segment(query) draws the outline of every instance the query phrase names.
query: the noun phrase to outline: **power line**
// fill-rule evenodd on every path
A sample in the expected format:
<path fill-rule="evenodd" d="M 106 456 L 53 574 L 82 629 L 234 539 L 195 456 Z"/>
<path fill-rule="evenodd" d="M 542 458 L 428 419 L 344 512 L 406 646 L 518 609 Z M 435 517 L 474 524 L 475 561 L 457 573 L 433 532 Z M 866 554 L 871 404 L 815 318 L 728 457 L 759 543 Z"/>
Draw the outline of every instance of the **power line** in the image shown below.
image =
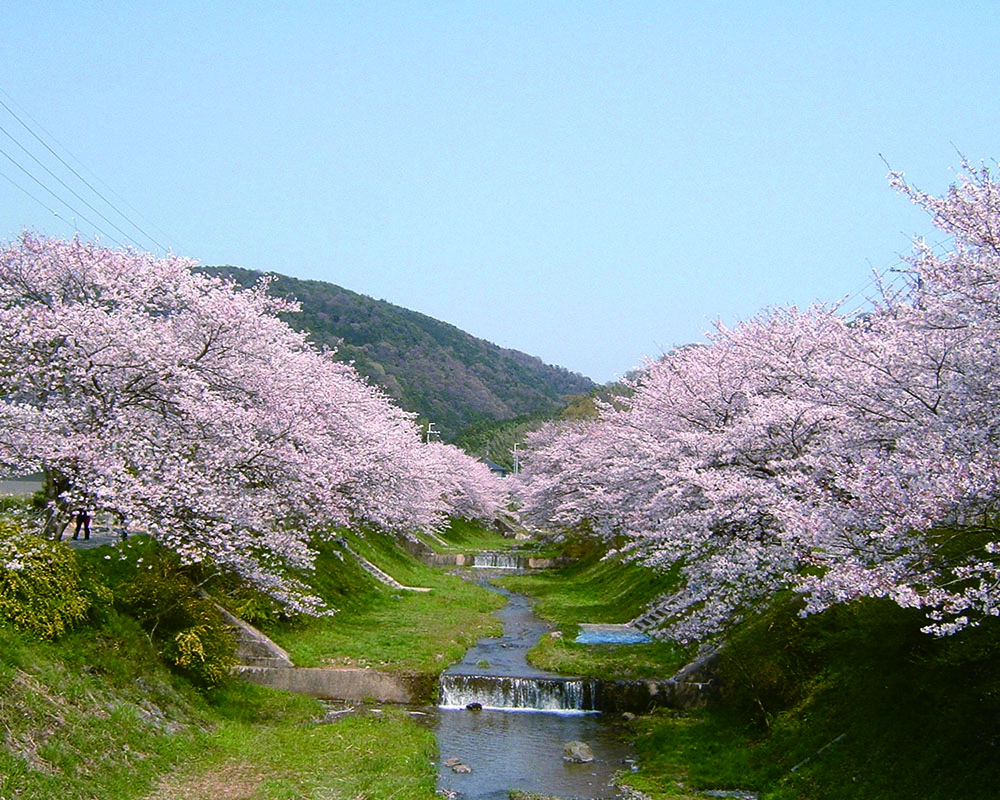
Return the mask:
<path fill-rule="evenodd" d="M 19 117 L 7 104 L 0 100 L 0 105 L 16 120 L 64 166 L 75 176 L 117 213 L 143 235 L 166 253 L 167 249 L 120 210 L 106 197 L 85 179 Z"/>
<path fill-rule="evenodd" d="M 54 216 L 62 221 L 69 227 L 75 230 L 74 226 L 66 220 L 55 210 L 51 208 L 36 196 L 19 184 L 4 172 L 0 170 L 0 176 L 6 180 L 16 188 L 33 200 Z"/>
<path fill-rule="evenodd" d="M 141 249 L 142 245 L 134 239 L 78 193 L 43 163 L 2 126 L 0 126 L 0 131 L 9 138 L 27 155 L 51 177 L 55 179 L 58 183 L 108 224 L 136 246 Z"/>
<path fill-rule="evenodd" d="M 79 212 L 33 175 L 4 150 L 0 147 L 0 155 L 2 155 L 10 161 L 20 170 L 43 189 L 55 198 L 60 203 L 69 208 L 72 213 L 84 221 L 100 233 L 105 236 L 120 247 L 124 247 L 121 242 L 116 240 L 88 218 Z"/>
<path fill-rule="evenodd" d="M 0 100 L 0 105 L 66 168 L 120 216 L 165 253 L 170 249 L 162 244 L 119 208 L 66 161 L 7 104 Z M 21 110 L 24 115 L 33 122 L 35 126 L 66 152 L 69 157 L 76 161 L 83 170 L 87 172 L 110 193 L 114 195 L 127 207 L 158 232 L 169 240 L 174 241 L 172 237 L 144 216 L 109 186 L 90 170 L 63 144 L 12 98 L 10 94 L 0 87 L 0 93 Z"/>

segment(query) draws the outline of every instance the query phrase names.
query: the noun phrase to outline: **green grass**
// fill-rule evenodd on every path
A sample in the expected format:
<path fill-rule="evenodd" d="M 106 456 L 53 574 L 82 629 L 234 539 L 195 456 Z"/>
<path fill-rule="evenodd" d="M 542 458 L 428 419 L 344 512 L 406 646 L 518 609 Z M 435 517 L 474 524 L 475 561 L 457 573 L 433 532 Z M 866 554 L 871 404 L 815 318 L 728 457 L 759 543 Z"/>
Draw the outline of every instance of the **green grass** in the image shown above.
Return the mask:
<path fill-rule="evenodd" d="M 601 551 L 592 548 L 576 563 L 568 568 L 506 577 L 495 581 L 507 589 L 526 594 L 536 599 L 535 613 L 559 626 L 562 637 L 544 637 L 528 654 L 529 661 L 539 667 L 567 674 L 628 679 L 667 678 L 686 662 L 687 653 L 675 644 L 661 641 L 632 645 L 584 645 L 575 642 L 580 623 L 625 623 L 636 617 L 648 602 L 674 585 L 676 578 L 673 574 L 663 574 L 633 563 L 624 564 L 618 559 L 601 560 Z"/>
<path fill-rule="evenodd" d="M 297 666 L 331 665 L 373 667 L 392 671 L 435 675 L 460 658 L 477 639 L 500 633 L 500 622 L 491 614 L 504 603 L 497 594 L 424 564 L 395 545 L 389 537 L 370 532 L 364 536 L 348 535 L 353 549 L 405 585 L 432 588 L 430 593 L 400 591 L 377 584 L 349 555 L 340 560 L 333 545 L 322 546 L 313 588 L 339 612 L 330 617 L 273 625 L 267 632 L 288 651 Z"/>
<path fill-rule="evenodd" d="M 433 732 L 414 723 L 402 709 L 389 708 L 379 713 L 349 714 L 318 725 L 314 720 L 284 720 L 254 723 L 226 720 L 213 735 L 210 746 L 163 779 L 148 800 L 215 800 L 220 797 L 236 797 L 247 800 L 296 800 L 300 798 L 343 798 L 349 800 L 360 798 L 398 798 L 402 800 L 430 800 L 434 797 L 437 773 L 433 761 L 437 752 Z"/>
<path fill-rule="evenodd" d="M 509 589 L 528 594 L 537 599 L 536 614 L 568 628 L 582 622 L 624 623 L 636 617 L 650 600 L 675 586 L 677 578 L 673 573 L 661 573 L 634 563 L 624 563 L 618 558 L 602 560 L 602 550 L 593 547 L 585 551 L 576 563 L 567 568 L 507 577 L 497 582 Z"/>
<path fill-rule="evenodd" d="M 698 796 L 702 790 L 754 790 L 757 786 L 750 763 L 752 755 L 748 740 L 739 727 L 706 712 L 683 713 L 661 709 L 633 721 L 636 754 L 639 760 L 640 770 L 627 776 L 625 782 L 657 800 L 661 798 L 686 798 Z"/>
<path fill-rule="evenodd" d="M 434 732 L 410 719 L 404 710 L 392 708 L 323 721 L 327 711 L 317 700 L 229 680 L 214 689 L 198 688 L 164 663 L 158 645 L 119 604 L 95 607 L 89 619 L 52 642 L 0 623 L 0 796 L 4 800 L 174 800 L 178 798 L 239 798 L 243 800 L 275 800 L 279 798 L 387 798 L 431 800 L 436 781 Z M 315 633 L 314 656 L 317 660 L 342 659 L 437 673 L 485 630 L 495 630 L 499 623 L 491 614 L 501 600 L 492 593 L 421 564 L 398 549 L 387 536 L 350 536 L 353 547 L 407 584 L 431 586 L 430 594 L 401 593 L 378 585 L 352 558 L 337 559 L 335 545 L 323 545 L 313 585 L 340 613 L 333 618 L 278 625 L 292 637 L 301 636 L 299 651 L 309 652 L 308 638 Z M 138 570 L 146 568 L 156 546 L 139 537 L 124 547 L 105 547 L 72 553 L 91 579 L 118 592 Z"/>
<path fill-rule="evenodd" d="M 103 624 L 81 627 L 53 644 L 0 625 L 0 726 L 7 745 L 0 750 L 0 797 L 39 800 L 46 798 L 131 798 L 141 796 L 160 772 L 195 752 L 212 715 L 195 691 L 166 670 L 136 623 L 111 611 Z"/>
<path fill-rule="evenodd" d="M 934 639 L 919 631 L 923 618 L 883 600 L 832 609 L 819 617 L 799 619 L 790 601 L 736 631 L 728 642 L 721 666 L 725 700 L 723 706 L 686 714 L 662 712 L 637 720 L 637 749 L 642 769 L 626 781 L 656 798 L 677 797 L 709 789 L 753 789 L 765 800 L 878 800 L 994 797 L 1000 790 L 1000 678 L 994 657 L 1000 642 L 1000 624 L 993 618 L 980 627 L 947 639 Z"/>
<path fill-rule="evenodd" d="M 568 675 L 631 680 L 668 678 L 687 662 L 683 649 L 669 642 L 654 641 L 650 643 L 630 645 L 594 645 L 580 644 L 564 636 L 560 638 L 543 637 L 528 655 L 529 662 L 540 668 Z"/>
<path fill-rule="evenodd" d="M 135 620 L 111 606 L 97 609 L 89 620 L 52 642 L 0 623 L 0 798 L 7 800 L 117 800 L 238 797 L 242 800 L 275 800 L 280 797 L 433 799 L 436 776 L 434 735 L 399 709 L 341 717 L 322 723 L 326 710 L 317 700 L 228 680 L 212 690 L 201 690 L 165 665 L 153 643 Z M 73 554 L 95 578 L 116 586 L 124 580 L 135 558 L 120 558 L 117 549 L 98 548 Z M 369 599 L 389 607 L 393 601 L 368 586 Z M 325 575 L 328 585 L 346 589 L 335 576 Z M 454 600 L 455 587 L 440 594 Z M 450 582 L 439 576 L 441 588 Z M 355 608 L 365 605 L 355 596 Z"/>
<path fill-rule="evenodd" d="M 437 552 L 466 554 L 487 551 L 500 551 L 514 549 L 524 544 L 511 537 L 505 537 L 500 533 L 477 522 L 459 519 L 452 519 L 447 527 L 438 533 L 437 538 L 424 537 L 424 542 Z"/>

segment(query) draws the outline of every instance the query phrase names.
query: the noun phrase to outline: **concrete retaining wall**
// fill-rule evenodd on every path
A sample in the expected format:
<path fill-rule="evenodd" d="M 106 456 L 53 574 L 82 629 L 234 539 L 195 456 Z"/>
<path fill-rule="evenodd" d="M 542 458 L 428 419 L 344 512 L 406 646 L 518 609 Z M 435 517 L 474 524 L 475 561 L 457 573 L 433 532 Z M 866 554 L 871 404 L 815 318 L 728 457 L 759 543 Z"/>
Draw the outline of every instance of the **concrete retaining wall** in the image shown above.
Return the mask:
<path fill-rule="evenodd" d="M 236 669 L 241 678 L 255 684 L 286 690 L 319 698 L 354 702 L 375 701 L 383 703 L 416 704 L 424 705 L 431 702 L 434 679 L 418 675 L 396 675 L 369 669 L 355 668 L 312 668 L 292 667 L 288 668 L 243 666 Z"/>
<path fill-rule="evenodd" d="M 718 665 L 718 651 L 712 651 L 687 665 L 669 679 L 663 680 L 605 680 L 600 685 L 600 709 L 609 712 L 620 712 L 645 713 L 656 707 L 683 709 L 701 708 L 716 701 L 719 696 Z"/>
<path fill-rule="evenodd" d="M 600 707 L 602 711 L 614 713 L 627 712 L 642 714 L 658 707 L 681 709 L 700 708 L 710 703 L 714 697 L 716 689 L 714 684 L 670 680 L 652 681 L 603 681 L 600 686 Z"/>
<path fill-rule="evenodd" d="M 430 565 L 443 567 L 454 566 L 473 566 L 475 554 L 424 553 L 419 556 L 424 562 Z M 575 559 L 565 558 L 544 558 L 528 556 L 515 551 L 510 555 L 527 557 L 527 569 L 545 569 L 566 567 L 575 563 Z"/>

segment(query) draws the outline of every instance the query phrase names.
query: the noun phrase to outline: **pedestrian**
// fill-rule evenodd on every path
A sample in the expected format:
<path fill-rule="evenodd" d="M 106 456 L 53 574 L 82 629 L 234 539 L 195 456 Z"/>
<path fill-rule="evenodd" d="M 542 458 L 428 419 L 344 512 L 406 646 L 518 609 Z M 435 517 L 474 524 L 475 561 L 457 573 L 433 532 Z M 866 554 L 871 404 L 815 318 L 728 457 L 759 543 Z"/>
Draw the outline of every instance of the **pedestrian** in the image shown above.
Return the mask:
<path fill-rule="evenodd" d="M 82 508 L 77 510 L 75 531 L 72 539 L 77 541 L 82 527 L 84 533 L 84 540 L 90 540 L 92 512 L 90 508 Z"/>

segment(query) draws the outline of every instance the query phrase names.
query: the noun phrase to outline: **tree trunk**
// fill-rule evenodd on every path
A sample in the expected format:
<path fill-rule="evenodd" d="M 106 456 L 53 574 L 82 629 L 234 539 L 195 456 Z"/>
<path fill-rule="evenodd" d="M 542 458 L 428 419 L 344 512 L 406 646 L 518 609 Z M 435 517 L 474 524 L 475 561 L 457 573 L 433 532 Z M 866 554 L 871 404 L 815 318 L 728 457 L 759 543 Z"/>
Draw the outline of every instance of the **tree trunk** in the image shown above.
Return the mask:
<path fill-rule="evenodd" d="M 46 538 L 60 540 L 65 529 L 69 524 L 72 518 L 66 502 L 61 496 L 70 486 L 69 482 L 65 475 L 53 468 L 45 468 L 44 473 L 44 482 L 43 486 L 46 500 L 46 518 L 43 534 Z"/>

